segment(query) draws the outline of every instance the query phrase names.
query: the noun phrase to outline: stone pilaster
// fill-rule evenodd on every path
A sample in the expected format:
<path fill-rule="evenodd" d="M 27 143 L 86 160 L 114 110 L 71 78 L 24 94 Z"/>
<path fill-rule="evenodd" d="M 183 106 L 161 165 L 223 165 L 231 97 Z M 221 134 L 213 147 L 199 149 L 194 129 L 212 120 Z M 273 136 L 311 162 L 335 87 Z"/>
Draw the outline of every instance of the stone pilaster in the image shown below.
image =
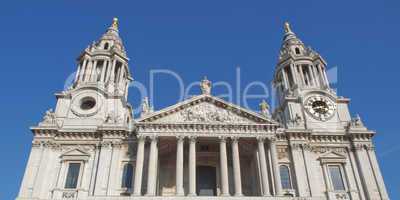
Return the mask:
<path fill-rule="evenodd" d="M 369 158 L 373 172 L 377 185 L 380 195 L 382 200 L 388 200 L 389 198 L 384 182 L 379 166 L 378 161 L 376 157 L 375 150 L 374 146 L 371 144 L 367 146 L 366 147 L 366 151 L 369 157 Z"/>
<path fill-rule="evenodd" d="M 310 190 L 308 184 L 307 175 L 302 149 L 303 142 L 297 143 L 299 142 L 294 142 L 290 141 L 290 150 L 293 163 L 293 167 L 296 180 L 297 190 L 299 196 L 301 197 L 305 197 L 309 196 L 309 192 Z"/>
<path fill-rule="evenodd" d="M 157 145 L 158 139 L 156 136 L 152 136 L 151 138 L 150 136 L 151 141 L 150 146 L 150 151 L 148 168 L 147 183 L 147 191 L 146 196 L 155 196 L 156 194 L 156 190 L 157 174 L 158 154 L 158 149 Z"/>
<path fill-rule="evenodd" d="M 139 196 L 141 195 L 141 191 L 143 172 L 144 155 L 145 137 L 143 136 L 138 136 L 137 140 L 138 144 L 136 159 L 136 163 L 134 185 L 134 191 L 133 195 L 135 196 Z"/>
<path fill-rule="evenodd" d="M 369 159 L 368 154 L 363 144 L 357 144 L 359 143 L 355 144 L 353 150 L 355 154 L 358 169 L 359 169 L 361 179 L 367 199 L 371 200 L 376 199 L 381 199 L 380 195 L 373 173 L 370 169 L 372 169 Z"/>
<path fill-rule="evenodd" d="M 268 174 L 266 158 L 265 150 L 264 146 L 264 142 L 265 138 L 263 137 L 257 137 L 258 151 L 260 163 L 261 173 L 262 186 L 262 190 L 263 196 L 269 196 L 271 195 L 269 189 Z"/>
<path fill-rule="evenodd" d="M 275 195 L 278 196 L 282 195 L 282 190 L 280 174 L 279 169 L 278 159 L 276 142 L 276 138 L 270 138 L 270 145 L 271 159 L 273 172 L 275 185 Z"/>

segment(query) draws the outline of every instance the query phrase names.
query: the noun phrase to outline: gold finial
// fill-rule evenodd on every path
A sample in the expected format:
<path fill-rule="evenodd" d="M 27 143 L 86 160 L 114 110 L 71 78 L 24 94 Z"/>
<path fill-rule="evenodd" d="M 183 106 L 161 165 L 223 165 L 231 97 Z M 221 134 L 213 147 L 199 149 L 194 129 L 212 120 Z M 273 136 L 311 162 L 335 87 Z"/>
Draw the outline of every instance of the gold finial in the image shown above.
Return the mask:
<path fill-rule="evenodd" d="M 113 19 L 112 26 L 114 29 L 118 29 L 118 18 L 114 17 Z"/>
<path fill-rule="evenodd" d="M 284 29 L 286 34 L 287 33 L 292 32 L 290 26 L 289 22 L 285 22 L 284 25 Z"/>

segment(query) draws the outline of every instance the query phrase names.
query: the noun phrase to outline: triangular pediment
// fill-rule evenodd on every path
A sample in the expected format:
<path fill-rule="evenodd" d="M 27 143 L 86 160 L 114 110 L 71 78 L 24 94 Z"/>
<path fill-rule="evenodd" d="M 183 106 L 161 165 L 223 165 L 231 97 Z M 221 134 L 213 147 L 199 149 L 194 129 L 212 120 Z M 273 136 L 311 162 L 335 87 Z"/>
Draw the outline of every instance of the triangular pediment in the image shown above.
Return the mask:
<path fill-rule="evenodd" d="M 323 162 L 345 162 L 346 158 L 347 157 L 339 153 L 331 151 L 329 151 L 324 153 L 319 156 L 319 160 L 321 160 Z"/>
<path fill-rule="evenodd" d="M 76 148 L 67 151 L 62 154 L 61 154 L 60 158 L 64 160 L 70 160 L 74 159 L 79 160 L 87 160 L 90 155 L 90 154 L 80 149 Z"/>
<path fill-rule="evenodd" d="M 277 124 L 272 119 L 260 114 L 240 107 L 213 96 L 209 95 L 200 95 L 187 100 L 161 110 L 156 112 L 151 113 L 137 120 L 139 122 L 166 123 L 213 123 L 236 124 Z"/>

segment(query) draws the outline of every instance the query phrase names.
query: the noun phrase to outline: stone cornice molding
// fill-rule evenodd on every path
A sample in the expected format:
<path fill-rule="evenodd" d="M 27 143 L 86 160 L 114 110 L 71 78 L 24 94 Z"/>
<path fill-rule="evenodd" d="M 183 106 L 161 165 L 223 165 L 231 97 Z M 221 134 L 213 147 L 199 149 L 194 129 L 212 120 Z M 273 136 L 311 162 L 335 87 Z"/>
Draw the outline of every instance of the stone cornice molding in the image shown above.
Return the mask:
<path fill-rule="evenodd" d="M 131 131 L 128 130 L 127 127 L 115 126 L 111 126 L 109 127 L 100 127 L 96 129 L 95 128 L 91 129 L 86 128 L 66 129 L 60 129 L 53 127 L 31 127 L 31 130 L 35 138 L 46 138 L 67 139 L 77 140 L 88 139 L 96 139 L 102 137 L 115 137 L 117 136 L 122 138 L 126 138 L 131 135 Z"/>
<path fill-rule="evenodd" d="M 359 131 L 349 130 L 347 134 L 349 138 L 353 141 L 370 141 L 376 133 L 373 131 L 367 130 Z"/>
<path fill-rule="evenodd" d="M 167 135 L 185 133 L 190 133 L 194 134 L 198 133 L 201 135 L 208 134 L 224 134 L 228 133 L 235 134 L 248 134 L 252 135 L 265 134 L 274 134 L 277 126 L 273 126 L 264 124 L 221 124 L 199 123 L 194 124 L 190 123 L 178 123 L 174 124 L 166 123 L 142 123 L 140 122 L 135 124 L 136 132 L 141 134 L 146 133 L 159 133 L 163 135 Z"/>

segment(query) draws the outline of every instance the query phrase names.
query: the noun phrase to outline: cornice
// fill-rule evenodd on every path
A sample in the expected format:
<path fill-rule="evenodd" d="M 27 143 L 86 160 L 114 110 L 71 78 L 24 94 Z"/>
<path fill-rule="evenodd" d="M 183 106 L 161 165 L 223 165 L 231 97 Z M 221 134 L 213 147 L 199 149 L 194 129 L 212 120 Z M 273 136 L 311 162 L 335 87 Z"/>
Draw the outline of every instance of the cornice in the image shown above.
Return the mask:
<path fill-rule="evenodd" d="M 160 136 L 193 135 L 197 135 L 202 136 L 206 135 L 209 136 L 232 135 L 243 137 L 252 137 L 260 135 L 274 135 L 279 127 L 275 125 L 261 124 L 221 124 L 199 123 L 178 123 L 174 124 L 164 123 L 154 123 L 140 122 L 135 124 L 135 130 L 137 134 L 142 135 L 149 135 L 156 134 Z"/>

